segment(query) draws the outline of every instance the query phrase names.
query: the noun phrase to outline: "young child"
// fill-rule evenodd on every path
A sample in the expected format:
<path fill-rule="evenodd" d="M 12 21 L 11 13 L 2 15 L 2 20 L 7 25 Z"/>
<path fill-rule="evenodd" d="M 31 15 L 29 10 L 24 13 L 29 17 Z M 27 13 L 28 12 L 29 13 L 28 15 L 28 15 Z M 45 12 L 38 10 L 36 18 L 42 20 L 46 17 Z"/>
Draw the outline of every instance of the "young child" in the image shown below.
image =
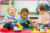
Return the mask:
<path fill-rule="evenodd" d="M 43 4 L 42 4 L 38 7 L 37 11 L 39 12 L 38 23 L 43 25 L 44 26 L 48 26 L 49 19 L 49 15 L 46 11 L 45 5 Z"/>
<path fill-rule="evenodd" d="M 33 24 L 29 17 L 28 18 L 29 10 L 27 8 L 23 8 L 20 13 L 20 16 L 15 19 L 22 25 L 26 27 L 28 27 L 28 23 L 32 24 L 33 27 Z"/>
<path fill-rule="evenodd" d="M 14 7 L 10 7 L 9 9 L 8 7 L 7 13 L 8 11 L 8 15 L 5 16 L 3 20 L 4 24 L 4 26 L 2 27 L 9 29 L 7 30 L 12 29 L 13 29 L 13 25 L 12 22 L 13 24 L 16 20 L 15 17 L 16 12 L 16 8 Z"/>

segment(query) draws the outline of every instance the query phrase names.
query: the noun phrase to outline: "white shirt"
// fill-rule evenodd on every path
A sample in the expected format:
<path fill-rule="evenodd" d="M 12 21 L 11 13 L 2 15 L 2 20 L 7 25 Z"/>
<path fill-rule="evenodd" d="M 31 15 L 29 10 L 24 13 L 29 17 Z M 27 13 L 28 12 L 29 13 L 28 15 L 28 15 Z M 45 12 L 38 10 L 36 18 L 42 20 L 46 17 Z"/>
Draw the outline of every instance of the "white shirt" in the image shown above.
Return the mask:
<path fill-rule="evenodd" d="M 45 12 L 43 15 L 39 15 L 38 19 L 38 23 L 44 24 L 48 24 L 49 22 L 49 14 Z"/>

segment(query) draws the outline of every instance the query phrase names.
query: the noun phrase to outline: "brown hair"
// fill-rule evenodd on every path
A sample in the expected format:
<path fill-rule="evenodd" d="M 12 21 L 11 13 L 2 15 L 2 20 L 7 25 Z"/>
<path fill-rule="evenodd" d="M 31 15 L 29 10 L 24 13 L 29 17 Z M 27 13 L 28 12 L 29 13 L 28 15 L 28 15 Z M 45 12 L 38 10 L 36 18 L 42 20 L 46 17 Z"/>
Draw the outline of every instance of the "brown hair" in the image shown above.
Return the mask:
<path fill-rule="evenodd" d="M 29 10 L 27 8 L 23 8 L 21 11 L 21 13 L 25 12 L 29 13 Z"/>
<path fill-rule="evenodd" d="M 46 9 L 45 5 L 40 5 L 40 9 L 42 12 L 42 10 L 46 11 Z"/>

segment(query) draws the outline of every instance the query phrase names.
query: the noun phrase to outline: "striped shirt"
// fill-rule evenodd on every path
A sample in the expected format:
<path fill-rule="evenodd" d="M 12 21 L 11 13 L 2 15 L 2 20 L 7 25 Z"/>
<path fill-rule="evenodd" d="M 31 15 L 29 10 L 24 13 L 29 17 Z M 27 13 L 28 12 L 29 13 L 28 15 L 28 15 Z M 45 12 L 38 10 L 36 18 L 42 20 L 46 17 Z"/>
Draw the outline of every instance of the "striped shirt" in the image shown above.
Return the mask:
<path fill-rule="evenodd" d="M 3 20 L 4 24 L 5 22 L 5 21 L 9 19 L 13 24 L 17 22 L 15 16 L 6 15 Z"/>

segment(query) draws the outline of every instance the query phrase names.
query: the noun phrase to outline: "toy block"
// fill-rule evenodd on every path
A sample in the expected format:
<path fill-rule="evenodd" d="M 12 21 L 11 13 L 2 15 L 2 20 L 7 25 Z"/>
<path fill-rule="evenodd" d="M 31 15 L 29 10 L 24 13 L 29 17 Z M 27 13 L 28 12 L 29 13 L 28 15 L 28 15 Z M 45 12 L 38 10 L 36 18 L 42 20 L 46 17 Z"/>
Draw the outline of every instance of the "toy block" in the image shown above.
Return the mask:
<path fill-rule="evenodd" d="M 3 28 L 3 26 L 4 25 L 0 24 L 0 28 Z"/>
<path fill-rule="evenodd" d="M 1 28 L 1 32 L 8 32 L 8 29 L 6 28 Z"/>
<path fill-rule="evenodd" d="M 17 23 L 16 22 L 17 26 L 23 29 L 22 25 L 18 22 Z"/>

